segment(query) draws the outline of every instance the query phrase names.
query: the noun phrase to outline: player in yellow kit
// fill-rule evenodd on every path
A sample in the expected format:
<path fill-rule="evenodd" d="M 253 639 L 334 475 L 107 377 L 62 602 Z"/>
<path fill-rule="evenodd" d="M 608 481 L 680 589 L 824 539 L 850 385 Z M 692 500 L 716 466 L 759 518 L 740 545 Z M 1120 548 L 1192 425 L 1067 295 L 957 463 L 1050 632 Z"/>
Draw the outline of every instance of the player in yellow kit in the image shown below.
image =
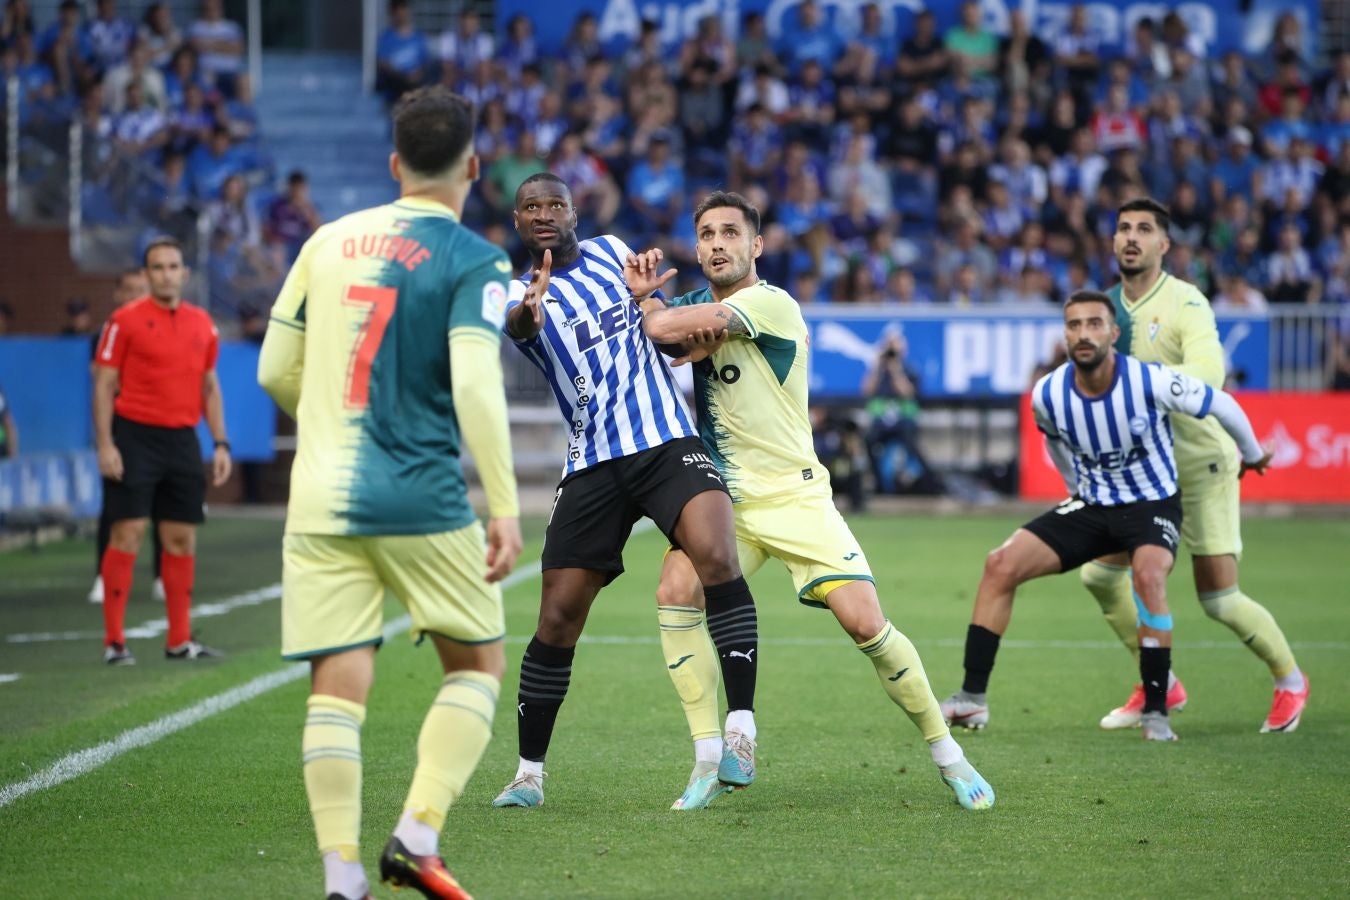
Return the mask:
<path fill-rule="evenodd" d="M 1196 591 L 1206 614 L 1227 626 L 1268 666 L 1275 680 L 1274 698 L 1261 732 L 1287 732 L 1296 729 L 1309 695 L 1308 679 L 1300 672 L 1286 638 L 1268 610 L 1244 594 L 1238 584 L 1238 563 L 1242 550 L 1240 530 L 1239 458 L 1235 445 L 1212 416 L 1202 420 L 1179 416 L 1174 423 L 1176 456 L 1183 511 L 1182 540 L 1190 552 Z M 1119 209 L 1113 247 L 1123 280 L 1107 292 L 1116 304 L 1121 333 L 1116 349 L 1146 362 L 1158 362 L 1220 389 L 1224 380 L 1224 357 L 1210 303 L 1196 287 L 1162 271 L 1162 261 L 1170 247 L 1168 209 L 1152 199 L 1135 199 Z M 1081 578 L 1126 646 L 1137 656 L 1136 610 L 1126 558 L 1110 557 L 1084 565 Z M 1143 689 L 1138 685 L 1129 700 L 1101 720 L 1103 729 L 1137 727 L 1143 703 Z M 1187 702 L 1183 685 L 1171 675 L 1168 709 L 1178 709 Z"/>
<path fill-rule="evenodd" d="M 694 363 L 699 432 L 733 499 L 740 566 L 748 576 L 772 556 L 787 565 L 802 603 L 830 610 L 875 668 L 886 692 L 912 719 L 928 743 L 941 776 L 964 809 L 986 809 L 994 804 L 994 791 L 971 765 L 949 732 L 913 644 L 884 618 L 865 556 L 833 502 L 827 471 L 815 455 L 808 415 L 807 356 L 808 332 L 796 301 L 789 294 L 758 279 L 754 265 L 763 248 L 758 210 L 740 194 L 715 191 L 694 210 L 698 259 L 710 286 L 664 303 L 656 298 L 642 301 L 645 331 L 658 344 L 685 344 Z M 689 698 L 716 696 L 717 670 L 706 650 L 707 636 L 698 629 L 671 631 L 663 628 L 663 651 L 695 734 L 717 729 L 716 709 L 690 709 Z M 672 550 L 665 560 L 659 592 L 662 607 L 697 605 L 698 579 L 684 552 Z M 635 296 L 644 296 L 669 279 L 671 273 L 655 276 L 658 253 L 630 257 L 624 274 Z M 700 773 L 697 767 L 675 809 L 702 807 L 728 788 L 718 783 L 716 771 Z"/>
<path fill-rule="evenodd" d="M 461 225 L 458 217 L 479 167 L 472 145 L 473 105 L 442 87 L 409 92 L 394 109 L 395 152 L 389 162 L 402 194 L 394 203 L 358 212 L 320 229 L 304 246 L 274 306 L 259 363 L 259 382 L 299 425 L 283 551 L 282 648 L 285 658 L 311 661 L 312 685 L 303 737 L 304 775 L 330 899 L 367 897 L 368 882 L 360 860 L 361 768 L 360 732 L 382 632 L 382 607 L 386 588 L 408 608 L 416 636 L 435 645 L 445 676 L 420 732 L 415 773 L 401 817 L 379 863 L 383 880 L 435 897 L 468 898 L 438 857 L 439 834 L 449 806 L 458 798 L 488 743 L 504 665 L 504 620 L 499 585 L 522 549 L 498 343 L 511 267 L 505 253 Z M 488 499 L 490 517 L 485 535 L 470 505 L 460 459 L 461 436 L 474 456 Z"/>

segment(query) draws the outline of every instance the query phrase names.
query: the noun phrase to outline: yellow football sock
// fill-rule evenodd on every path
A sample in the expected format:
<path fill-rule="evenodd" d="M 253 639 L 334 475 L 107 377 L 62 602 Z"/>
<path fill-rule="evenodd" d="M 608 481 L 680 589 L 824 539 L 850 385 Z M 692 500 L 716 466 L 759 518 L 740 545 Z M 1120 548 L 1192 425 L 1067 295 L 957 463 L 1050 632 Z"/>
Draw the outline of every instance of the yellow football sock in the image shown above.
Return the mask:
<path fill-rule="evenodd" d="M 1137 662 L 1140 656 L 1137 629 L 1137 610 L 1134 600 L 1130 568 L 1092 561 L 1082 566 L 1080 576 L 1083 584 L 1097 601 L 1108 623 Z"/>
<path fill-rule="evenodd" d="M 1241 592 L 1240 588 L 1235 585 L 1225 590 L 1201 594 L 1199 599 L 1206 613 L 1232 630 L 1269 668 L 1274 677 L 1281 678 L 1293 672 L 1296 667 L 1294 655 L 1282 631 L 1268 610 Z"/>
<path fill-rule="evenodd" d="M 489 742 L 500 688 L 499 680 L 483 672 L 462 670 L 448 675 L 423 723 L 418 742 L 418 762 L 403 810 L 438 831 L 442 829 L 447 810 L 460 796 Z"/>
<path fill-rule="evenodd" d="M 321 854 L 336 852 L 346 862 L 359 862 L 362 768 L 360 742 L 360 730 L 365 717 L 365 706 L 338 697 L 318 694 L 309 696 L 307 703 L 308 711 L 302 741 L 304 779 Z"/>
<path fill-rule="evenodd" d="M 658 607 L 661 643 L 669 674 L 679 696 L 693 740 L 721 737 L 718 709 L 719 668 L 717 655 L 707 631 L 704 612 L 694 607 Z"/>
<path fill-rule="evenodd" d="M 855 646 L 871 659 L 881 681 L 882 687 L 895 703 L 900 706 L 921 731 L 925 740 L 930 743 L 946 738 L 950 733 L 928 681 L 918 652 L 908 638 L 887 622 L 882 631 L 871 639 Z"/>

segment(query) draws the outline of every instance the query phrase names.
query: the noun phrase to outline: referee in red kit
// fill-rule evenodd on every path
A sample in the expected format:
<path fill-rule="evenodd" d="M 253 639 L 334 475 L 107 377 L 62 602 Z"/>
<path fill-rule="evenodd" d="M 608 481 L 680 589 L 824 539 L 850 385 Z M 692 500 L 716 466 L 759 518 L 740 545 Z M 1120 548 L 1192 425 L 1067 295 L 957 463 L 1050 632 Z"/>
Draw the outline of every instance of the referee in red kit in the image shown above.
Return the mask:
<path fill-rule="evenodd" d="M 181 300 L 187 273 L 180 243 L 162 236 L 149 243 L 143 260 L 150 293 L 115 310 L 104 327 L 95 356 L 94 423 L 106 514 L 112 523 L 110 543 L 101 561 L 101 575 L 104 583 L 105 663 L 131 666 L 136 660 L 126 645 L 123 625 L 136 556 L 151 515 L 159 524 L 168 627 L 165 655 L 170 659 L 195 659 L 222 655 L 194 640 L 190 626 L 191 594 L 194 580 L 196 527 L 204 521 L 205 481 L 195 426 L 204 413 L 215 444 L 212 467 L 214 486 L 224 484 L 231 471 L 230 449 L 225 432 L 223 401 L 215 367 L 218 353 L 218 333 L 206 311 Z"/>

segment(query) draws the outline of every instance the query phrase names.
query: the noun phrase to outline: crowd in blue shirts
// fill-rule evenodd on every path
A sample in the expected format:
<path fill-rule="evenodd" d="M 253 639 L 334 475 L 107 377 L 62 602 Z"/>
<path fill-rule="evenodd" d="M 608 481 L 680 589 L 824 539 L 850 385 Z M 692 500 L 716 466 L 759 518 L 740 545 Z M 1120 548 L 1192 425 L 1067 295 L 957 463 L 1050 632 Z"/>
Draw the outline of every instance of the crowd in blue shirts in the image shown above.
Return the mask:
<path fill-rule="evenodd" d="M 594 15 L 581 13 L 556 56 L 541 53 L 528 17 L 506 22 L 499 42 L 472 13 L 439 38 L 417 32 L 412 2 L 395 0 L 379 44 L 380 88 L 391 101 L 411 86 L 440 81 L 478 103 L 485 178 L 468 218 L 508 244 L 511 194 L 523 176 L 548 167 L 572 183 L 586 230 L 617 230 L 635 245 L 660 244 L 695 275 L 690 209 L 711 185 L 729 185 L 748 194 L 764 212 L 766 253 L 759 270 L 806 301 L 979 304 L 1051 301 L 1074 289 L 1114 281 L 1110 241 L 1116 206 L 1139 194 L 1153 195 L 1174 209 L 1172 271 L 1200 286 L 1222 307 L 1264 308 L 1268 303 L 1346 302 L 1350 289 L 1350 48 L 1318 65 L 1314 41 L 1292 13 L 1280 19 L 1268 49 L 1254 57 L 1211 51 L 1176 13 L 1139 21 L 1119 55 L 1108 55 L 1079 5 L 1054 40 L 1043 39 L 1014 11 L 1008 35 L 984 29 L 978 2 L 962 3 L 959 22 L 943 31 L 928 12 L 896 24 L 878 5 L 863 6 L 856 20 L 833 19 L 839 8 L 805 0 L 782 15 L 782 33 L 772 38 L 761 14 L 747 14 L 734 41 L 713 16 L 673 52 L 654 22 L 620 52 L 605 52 Z"/>
<path fill-rule="evenodd" d="M 85 226 L 141 227 L 143 242 L 158 233 L 170 233 L 192 247 L 203 215 L 211 248 L 210 293 L 235 308 L 247 302 L 265 303 L 295 251 L 319 220 L 303 189 L 294 182 L 267 207 L 264 221 L 250 193 L 259 189 L 270 194 L 272 171 L 260 141 L 259 122 L 244 61 L 244 30 L 223 15 L 222 0 L 202 0 L 199 18 L 180 29 L 169 3 L 144 4 L 138 24 L 125 17 L 116 0 L 98 0 L 90 18 L 78 0 L 63 0 L 53 23 L 35 22 L 26 0 L 7 0 L 0 23 L 0 78 L 17 80 L 20 126 L 26 137 L 45 142 L 56 152 L 66 152 L 70 122 L 82 123 L 82 213 Z"/>

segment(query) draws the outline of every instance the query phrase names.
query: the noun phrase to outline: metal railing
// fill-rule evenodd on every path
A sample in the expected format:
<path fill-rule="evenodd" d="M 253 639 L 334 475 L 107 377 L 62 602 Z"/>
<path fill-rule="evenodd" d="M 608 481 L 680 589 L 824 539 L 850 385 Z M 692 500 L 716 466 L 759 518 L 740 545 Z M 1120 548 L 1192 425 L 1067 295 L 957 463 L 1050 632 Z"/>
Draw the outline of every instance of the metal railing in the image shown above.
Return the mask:
<path fill-rule="evenodd" d="M 1318 391 L 1330 388 L 1334 372 L 1338 340 L 1350 340 L 1350 308 L 1340 308 L 1330 304 L 1324 306 L 1296 306 L 1272 308 L 1270 318 L 1270 386 L 1272 390 L 1295 391 Z"/>

